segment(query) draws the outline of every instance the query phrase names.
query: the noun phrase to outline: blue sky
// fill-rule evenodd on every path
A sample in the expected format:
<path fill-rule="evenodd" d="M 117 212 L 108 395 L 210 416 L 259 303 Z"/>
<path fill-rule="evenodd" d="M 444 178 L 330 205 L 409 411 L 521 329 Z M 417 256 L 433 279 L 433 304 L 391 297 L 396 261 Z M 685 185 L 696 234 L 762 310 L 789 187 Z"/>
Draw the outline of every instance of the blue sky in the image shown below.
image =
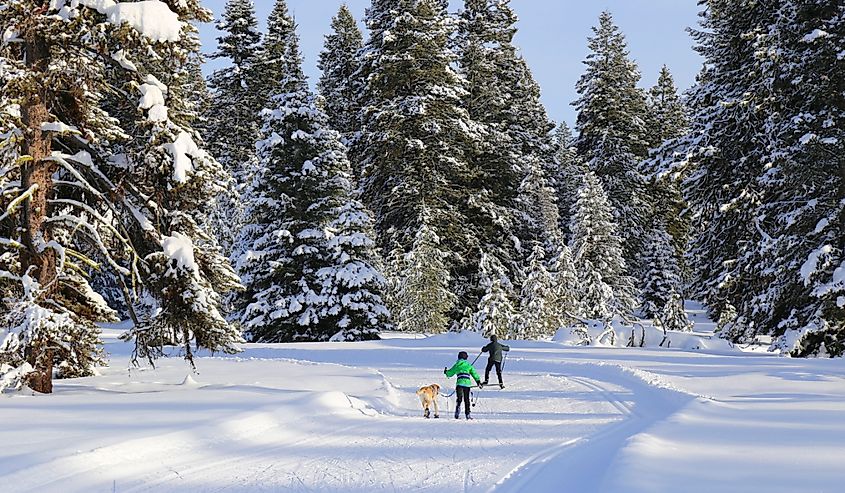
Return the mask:
<path fill-rule="evenodd" d="M 516 43 L 521 49 L 542 89 L 543 100 L 553 120 L 574 123 L 575 113 L 570 104 L 577 96 L 574 87 L 583 70 L 582 62 L 587 52 L 587 39 L 602 10 L 609 9 L 628 40 L 632 58 L 639 64 L 643 77 L 642 86 L 650 86 L 655 82 L 660 68 L 664 63 L 668 65 L 681 89 L 691 86 L 703 61 L 692 49 L 692 41 L 685 29 L 696 25 L 699 8 L 695 0 L 512 0 L 511 4 L 520 19 Z M 301 39 L 306 72 L 313 81 L 320 76 L 315 63 L 332 18 L 341 3 L 346 3 L 359 21 L 371 0 L 288 0 L 288 6 L 296 18 Z M 201 26 L 201 34 L 206 54 L 214 51 L 218 34 L 212 24 Z M 273 5 L 274 0 L 255 0 L 257 14 L 262 25 Z M 204 0 L 204 5 L 213 10 L 218 19 L 226 0 Z M 226 62 L 213 59 L 206 68 L 208 72 Z M 453 0 L 452 4 L 457 9 L 463 2 Z"/>

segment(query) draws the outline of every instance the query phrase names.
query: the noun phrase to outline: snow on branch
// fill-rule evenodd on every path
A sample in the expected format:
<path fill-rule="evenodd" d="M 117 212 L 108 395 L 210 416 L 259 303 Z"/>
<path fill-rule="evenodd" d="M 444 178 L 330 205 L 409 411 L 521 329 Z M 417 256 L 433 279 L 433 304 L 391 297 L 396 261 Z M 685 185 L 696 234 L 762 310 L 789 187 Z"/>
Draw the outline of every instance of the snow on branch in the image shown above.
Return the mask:
<path fill-rule="evenodd" d="M 108 21 L 113 24 L 119 25 L 125 22 L 141 34 L 154 41 L 161 42 L 175 42 L 179 40 L 183 23 L 179 21 L 178 15 L 169 8 L 167 4 L 157 0 L 148 0 L 136 2 L 116 2 L 112 0 L 79 0 L 79 4 L 96 10 L 107 17 Z M 65 4 L 64 0 L 59 0 L 59 4 Z M 67 8 L 62 5 L 62 9 Z"/>

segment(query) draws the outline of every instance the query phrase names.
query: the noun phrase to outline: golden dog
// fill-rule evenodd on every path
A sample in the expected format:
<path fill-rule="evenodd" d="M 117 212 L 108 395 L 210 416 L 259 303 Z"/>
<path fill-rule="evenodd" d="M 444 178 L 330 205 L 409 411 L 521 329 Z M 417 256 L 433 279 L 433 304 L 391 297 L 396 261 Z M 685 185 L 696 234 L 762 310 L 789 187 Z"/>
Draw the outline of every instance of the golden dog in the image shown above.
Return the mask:
<path fill-rule="evenodd" d="M 420 397 L 422 406 L 424 411 L 424 418 L 430 418 L 430 405 L 433 403 L 435 413 L 433 418 L 439 418 L 439 413 L 437 401 L 437 397 L 441 387 L 437 384 L 434 384 L 422 387 L 415 393 Z"/>

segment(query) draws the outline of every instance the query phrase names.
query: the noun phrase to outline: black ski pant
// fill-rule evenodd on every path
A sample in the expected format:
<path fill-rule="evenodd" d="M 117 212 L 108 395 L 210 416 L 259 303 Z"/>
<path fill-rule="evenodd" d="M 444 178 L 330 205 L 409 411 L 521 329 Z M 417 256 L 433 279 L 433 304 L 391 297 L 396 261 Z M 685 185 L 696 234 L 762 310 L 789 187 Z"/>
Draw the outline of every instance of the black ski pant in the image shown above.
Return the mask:
<path fill-rule="evenodd" d="M 489 382 L 489 376 L 490 372 L 494 365 L 495 365 L 497 377 L 498 377 L 499 384 L 503 384 L 502 375 L 502 361 L 494 361 L 491 357 L 487 363 L 485 371 L 485 375 L 484 382 Z"/>
<path fill-rule="evenodd" d="M 456 415 L 459 414 L 462 401 L 464 402 L 465 412 L 466 416 L 470 415 L 470 387 L 461 386 L 457 386 L 456 389 L 457 402 L 456 407 Z"/>

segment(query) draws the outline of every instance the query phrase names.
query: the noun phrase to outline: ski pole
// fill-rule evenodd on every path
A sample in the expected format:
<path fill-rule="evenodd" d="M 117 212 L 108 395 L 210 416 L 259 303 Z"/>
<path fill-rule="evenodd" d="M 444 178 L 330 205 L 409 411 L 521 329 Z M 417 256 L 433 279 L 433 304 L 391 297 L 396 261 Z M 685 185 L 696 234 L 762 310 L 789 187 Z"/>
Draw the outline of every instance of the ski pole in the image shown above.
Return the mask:
<path fill-rule="evenodd" d="M 483 352 L 482 350 L 475 358 L 471 364 L 472 365 L 474 366 L 475 362 L 478 360 Z"/>

